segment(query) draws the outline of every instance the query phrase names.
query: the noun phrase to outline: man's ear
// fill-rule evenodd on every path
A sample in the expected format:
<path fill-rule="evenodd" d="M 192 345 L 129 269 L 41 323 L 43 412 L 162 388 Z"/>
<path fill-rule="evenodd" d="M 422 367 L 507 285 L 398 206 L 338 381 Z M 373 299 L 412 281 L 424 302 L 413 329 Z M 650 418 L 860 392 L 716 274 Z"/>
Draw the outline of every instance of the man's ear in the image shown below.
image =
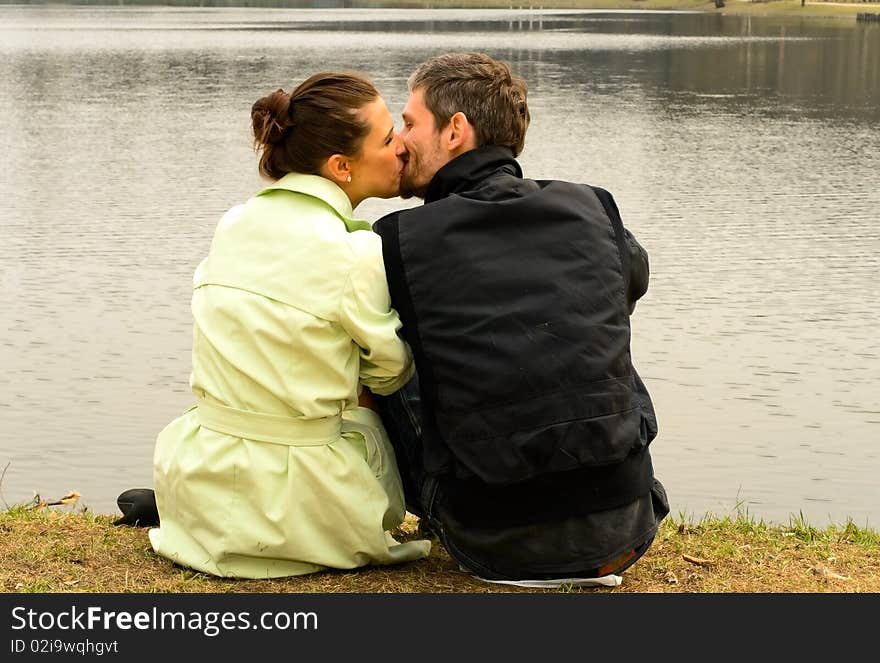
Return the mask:
<path fill-rule="evenodd" d="M 326 160 L 323 170 L 322 175 L 341 186 L 350 181 L 351 173 L 350 164 L 350 160 L 342 154 L 333 154 Z"/>
<path fill-rule="evenodd" d="M 451 152 L 457 155 L 475 148 L 476 146 L 476 136 L 474 128 L 469 121 L 464 113 L 459 111 L 454 114 L 450 119 L 445 130 L 446 135 L 444 143 L 447 149 Z"/>

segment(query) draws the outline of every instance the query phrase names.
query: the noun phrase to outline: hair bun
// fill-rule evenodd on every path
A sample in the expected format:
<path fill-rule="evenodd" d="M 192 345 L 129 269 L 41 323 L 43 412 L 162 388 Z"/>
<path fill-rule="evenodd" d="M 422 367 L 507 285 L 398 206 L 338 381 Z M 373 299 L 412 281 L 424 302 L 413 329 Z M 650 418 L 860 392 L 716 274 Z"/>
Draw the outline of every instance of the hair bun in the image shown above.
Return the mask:
<path fill-rule="evenodd" d="M 255 102 L 252 108 L 252 119 L 255 142 L 259 144 L 268 145 L 275 144 L 282 140 L 285 131 L 293 125 L 290 117 L 291 103 L 291 96 L 282 89 L 278 89 Z"/>

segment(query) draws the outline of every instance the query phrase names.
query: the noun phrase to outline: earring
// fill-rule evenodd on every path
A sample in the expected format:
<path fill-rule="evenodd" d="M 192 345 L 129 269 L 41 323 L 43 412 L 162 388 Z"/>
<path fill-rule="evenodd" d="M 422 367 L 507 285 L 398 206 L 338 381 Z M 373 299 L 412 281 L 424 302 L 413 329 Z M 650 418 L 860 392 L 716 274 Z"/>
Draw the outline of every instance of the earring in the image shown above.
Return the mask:
<path fill-rule="evenodd" d="M 352 179 L 351 175 L 350 174 L 347 178 L 347 183 L 351 183 Z"/>

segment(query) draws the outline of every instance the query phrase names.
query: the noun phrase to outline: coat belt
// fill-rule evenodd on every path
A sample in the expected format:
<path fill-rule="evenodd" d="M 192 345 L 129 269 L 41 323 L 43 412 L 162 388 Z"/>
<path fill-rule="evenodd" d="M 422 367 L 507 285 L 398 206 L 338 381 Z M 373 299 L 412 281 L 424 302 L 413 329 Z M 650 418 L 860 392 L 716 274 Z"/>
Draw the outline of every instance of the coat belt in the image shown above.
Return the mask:
<path fill-rule="evenodd" d="M 207 401 L 199 397 L 196 411 L 201 425 L 216 432 L 240 438 L 290 446 L 319 446 L 328 444 L 339 438 L 342 428 L 342 421 L 340 416 L 311 419 L 296 418 L 288 416 L 247 411 Z"/>

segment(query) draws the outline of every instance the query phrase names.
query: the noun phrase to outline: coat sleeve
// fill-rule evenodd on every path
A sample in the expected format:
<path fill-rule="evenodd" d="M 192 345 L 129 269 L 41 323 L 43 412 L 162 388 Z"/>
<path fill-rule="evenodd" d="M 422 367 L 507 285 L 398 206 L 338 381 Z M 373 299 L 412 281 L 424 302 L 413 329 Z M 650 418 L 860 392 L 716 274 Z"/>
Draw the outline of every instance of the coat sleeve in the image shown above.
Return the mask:
<path fill-rule="evenodd" d="M 640 244 L 629 230 L 624 227 L 615 201 L 609 192 L 598 187 L 593 188 L 606 212 L 613 222 L 623 229 L 625 245 L 629 255 L 629 266 L 627 300 L 631 313 L 633 312 L 637 301 L 647 292 L 649 280 L 649 261 L 647 252 Z"/>
<path fill-rule="evenodd" d="M 364 230 L 351 233 L 350 237 L 355 256 L 340 297 L 339 319 L 343 328 L 360 348 L 360 378 L 362 383 L 376 393 L 382 395 L 390 394 L 402 387 L 413 375 L 414 369 L 410 348 L 398 335 L 401 324 L 398 314 L 390 305 L 390 300 L 381 250 L 381 240 L 373 232 Z"/>
<path fill-rule="evenodd" d="M 630 255 L 630 275 L 629 288 L 627 296 L 631 314 L 635 307 L 636 302 L 647 292 L 649 280 L 649 262 L 647 252 L 636 239 L 629 230 L 625 229 L 626 240 Z"/>

